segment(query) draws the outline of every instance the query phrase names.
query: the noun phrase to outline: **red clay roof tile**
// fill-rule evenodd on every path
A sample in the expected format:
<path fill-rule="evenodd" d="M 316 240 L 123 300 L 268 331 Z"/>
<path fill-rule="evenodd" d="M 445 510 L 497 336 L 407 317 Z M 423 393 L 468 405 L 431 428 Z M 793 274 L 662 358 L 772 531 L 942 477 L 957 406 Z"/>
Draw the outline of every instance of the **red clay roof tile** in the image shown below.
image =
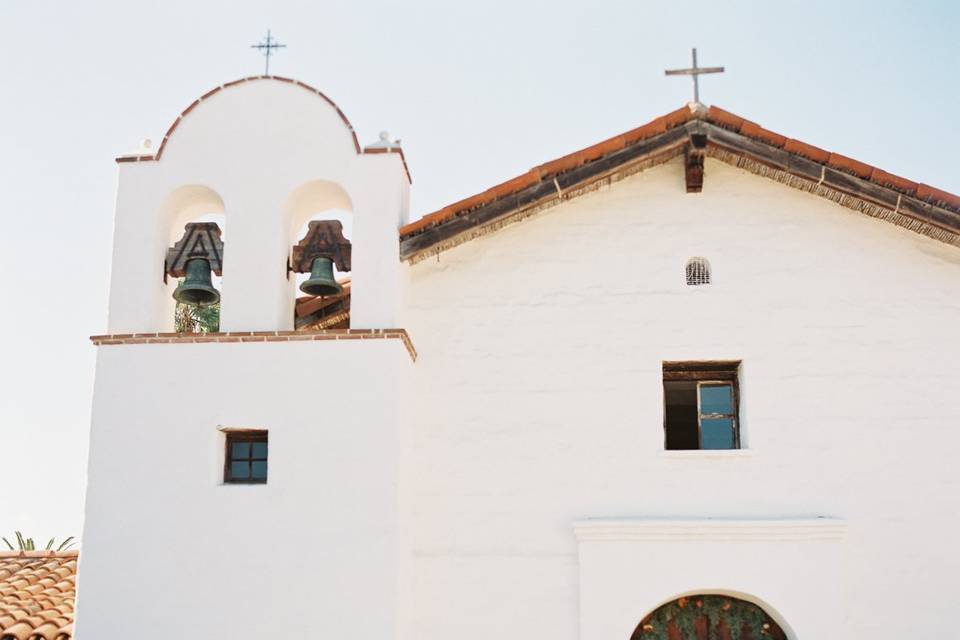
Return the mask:
<path fill-rule="evenodd" d="M 873 170 L 871 166 L 861 162 L 836 153 L 830 153 L 827 163 L 831 167 L 851 173 L 863 179 L 868 179 Z"/>
<path fill-rule="evenodd" d="M 922 183 L 917 185 L 916 197 L 929 203 L 938 204 L 949 206 L 956 208 L 960 208 L 960 196 L 955 195 L 950 193 L 930 186 Z"/>
<path fill-rule="evenodd" d="M 566 155 L 543 164 L 536 167 L 540 172 L 541 175 L 548 175 L 563 172 L 577 167 L 584 163 L 582 152 L 577 152 Z"/>
<path fill-rule="evenodd" d="M 620 150 L 626 146 L 626 141 L 624 135 L 618 135 L 591 146 L 583 150 L 584 160 L 591 161 Z M 539 175 L 536 179 L 539 180 Z"/>
<path fill-rule="evenodd" d="M 493 187 L 486 192 L 494 199 L 507 195 L 523 188 L 540 180 L 540 172 L 536 167 L 523 174 L 515 178 L 508 180 Z"/>
<path fill-rule="evenodd" d="M 760 140 L 777 147 L 783 147 L 787 140 L 787 137 L 767 130 L 749 121 L 744 121 L 740 129 L 740 133 L 749 137 Z"/>
<path fill-rule="evenodd" d="M 789 152 L 802 156 L 820 163 L 826 164 L 831 154 L 824 150 L 794 139 L 787 139 L 782 148 Z"/>
<path fill-rule="evenodd" d="M 742 118 L 715 106 L 710 106 L 707 113 L 707 119 L 714 124 L 739 131 L 745 120 Z"/>
<path fill-rule="evenodd" d="M 890 187 L 902 191 L 911 195 L 916 192 L 918 185 L 917 183 L 893 174 L 888 173 L 878 168 L 874 168 L 870 176 L 870 181 L 885 187 Z"/>
<path fill-rule="evenodd" d="M 661 119 L 664 121 L 666 128 L 672 128 L 683 124 L 695 118 L 694 111 L 688 106 L 684 106 L 663 116 Z"/>
<path fill-rule="evenodd" d="M 75 588 L 78 551 L 54 552 L 15 552 L 0 552 L 0 637 L 21 640 L 50 640 L 71 638 L 75 601 Z"/>
<path fill-rule="evenodd" d="M 712 106 L 704 112 L 694 110 L 688 105 L 653 120 L 646 124 L 581 150 L 544 163 L 524 174 L 478 194 L 452 204 L 402 227 L 399 231 L 403 239 L 455 217 L 461 213 L 514 193 L 558 173 L 564 172 L 617 151 L 641 140 L 661 134 L 672 128 L 701 117 L 711 123 L 817 162 L 908 194 L 916 193 L 917 197 L 931 203 L 960 209 L 960 196 L 907 180 L 845 156 L 833 153 L 765 129 L 754 123 L 716 106 Z"/>
<path fill-rule="evenodd" d="M 489 199 L 488 190 L 464 199 L 448 207 L 457 211 L 467 211 L 485 202 Z"/>
<path fill-rule="evenodd" d="M 660 117 L 646 124 L 631 130 L 623 134 L 625 142 L 629 144 L 664 133 L 667 129 L 667 122 L 665 117 Z"/>

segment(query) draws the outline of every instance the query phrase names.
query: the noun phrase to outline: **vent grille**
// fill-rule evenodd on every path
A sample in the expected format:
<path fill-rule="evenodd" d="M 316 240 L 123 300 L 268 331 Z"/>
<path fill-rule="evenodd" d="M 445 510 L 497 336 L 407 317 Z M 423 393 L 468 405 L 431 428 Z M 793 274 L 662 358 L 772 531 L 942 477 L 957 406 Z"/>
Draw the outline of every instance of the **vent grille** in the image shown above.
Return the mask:
<path fill-rule="evenodd" d="M 705 258 L 699 257 L 693 257 L 687 261 L 685 270 L 686 276 L 686 283 L 690 286 L 696 286 L 710 284 L 711 280 L 711 272 L 709 263 Z"/>

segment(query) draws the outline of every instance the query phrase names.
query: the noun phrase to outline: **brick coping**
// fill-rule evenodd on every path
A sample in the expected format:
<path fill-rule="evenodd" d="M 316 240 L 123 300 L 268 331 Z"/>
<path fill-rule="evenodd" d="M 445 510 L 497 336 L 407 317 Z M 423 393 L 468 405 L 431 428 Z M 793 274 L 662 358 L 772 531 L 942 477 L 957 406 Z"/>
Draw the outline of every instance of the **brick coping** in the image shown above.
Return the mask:
<path fill-rule="evenodd" d="M 331 329 L 307 331 L 244 331 L 205 333 L 178 333 L 168 332 L 91 335 L 90 340 L 97 346 L 137 344 L 208 343 L 267 342 L 284 342 L 330 340 L 400 339 L 412 360 L 416 361 L 417 353 L 405 329 L 397 328 L 388 329 Z"/>

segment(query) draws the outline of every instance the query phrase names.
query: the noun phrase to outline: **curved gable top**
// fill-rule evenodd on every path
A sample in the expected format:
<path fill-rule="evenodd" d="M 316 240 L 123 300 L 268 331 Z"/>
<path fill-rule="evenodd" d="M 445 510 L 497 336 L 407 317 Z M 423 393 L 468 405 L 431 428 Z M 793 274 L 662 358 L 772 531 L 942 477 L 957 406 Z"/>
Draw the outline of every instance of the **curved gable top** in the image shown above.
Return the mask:
<path fill-rule="evenodd" d="M 408 181 L 410 181 L 410 173 L 401 148 L 396 147 L 365 150 L 361 148 L 354 127 L 338 105 L 322 92 L 307 84 L 294 79 L 277 76 L 251 76 L 219 85 L 202 95 L 181 112 L 167 130 L 156 152 L 152 154 L 140 155 L 136 154 L 119 156 L 115 159 L 117 163 L 159 161 L 163 155 L 166 145 L 183 119 L 200 104 L 222 91 L 231 87 L 245 83 L 257 81 L 273 81 L 287 83 L 297 86 L 318 96 L 332 107 L 350 133 L 355 150 L 357 154 L 373 153 L 399 153 Z"/>

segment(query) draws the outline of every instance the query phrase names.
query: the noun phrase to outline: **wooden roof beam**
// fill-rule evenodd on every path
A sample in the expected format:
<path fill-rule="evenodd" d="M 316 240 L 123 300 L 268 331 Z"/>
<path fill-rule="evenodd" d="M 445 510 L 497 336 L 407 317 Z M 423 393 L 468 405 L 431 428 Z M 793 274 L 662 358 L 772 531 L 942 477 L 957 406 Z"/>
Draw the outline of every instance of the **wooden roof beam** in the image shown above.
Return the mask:
<path fill-rule="evenodd" d="M 686 193 L 700 193 L 703 187 L 704 173 L 704 161 L 707 142 L 707 136 L 702 133 L 691 133 L 689 141 L 685 149 L 685 169 Z"/>

